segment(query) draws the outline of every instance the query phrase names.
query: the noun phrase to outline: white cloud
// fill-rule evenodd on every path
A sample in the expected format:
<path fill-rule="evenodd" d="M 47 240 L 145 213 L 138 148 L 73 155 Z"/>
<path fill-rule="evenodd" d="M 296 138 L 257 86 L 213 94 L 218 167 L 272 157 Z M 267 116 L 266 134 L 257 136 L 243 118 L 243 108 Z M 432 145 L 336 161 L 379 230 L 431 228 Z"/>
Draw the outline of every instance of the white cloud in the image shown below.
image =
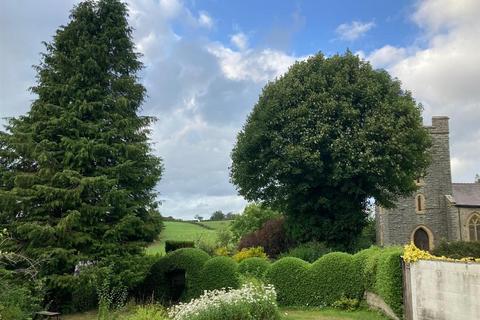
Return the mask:
<path fill-rule="evenodd" d="M 201 11 L 199 15 L 198 21 L 200 25 L 209 29 L 212 28 L 214 23 L 213 20 L 206 11 Z"/>
<path fill-rule="evenodd" d="M 375 24 L 373 21 L 367 22 L 354 21 L 350 23 L 345 23 L 340 25 L 336 28 L 336 32 L 340 37 L 340 39 L 344 40 L 351 41 L 355 40 L 361 37 L 367 32 L 375 26 Z"/>
<path fill-rule="evenodd" d="M 387 67 L 388 71 L 402 81 L 404 87 L 412 92 L 414 97 L 425 106 L 424 117 L 428 123 L 432 115 L 446 115 L 450 117 L 452 172 L 454 180 L 461 181 L 472 181 L 475 174 L 480 172 L 480 91 L 478 85 L 480 81 L 480 36 L 480 1 L 474 0 L 426 0 L 419 3 L 411 17 L 423 31 L 415 44 L 424 43 L 420 48 L 413 45 L 405 48 L 398 48 L 387 46 L 374 51 L 366 56 L 378 67 Z"/>
<path fill-rule="evenodd" d="M 244 33 L 240 32 L 235 34 L 230 37 L 230 40 L 234 46 L 235 45 L 239 50 L 244 50 L 248 48 L 248 38 Z"/>

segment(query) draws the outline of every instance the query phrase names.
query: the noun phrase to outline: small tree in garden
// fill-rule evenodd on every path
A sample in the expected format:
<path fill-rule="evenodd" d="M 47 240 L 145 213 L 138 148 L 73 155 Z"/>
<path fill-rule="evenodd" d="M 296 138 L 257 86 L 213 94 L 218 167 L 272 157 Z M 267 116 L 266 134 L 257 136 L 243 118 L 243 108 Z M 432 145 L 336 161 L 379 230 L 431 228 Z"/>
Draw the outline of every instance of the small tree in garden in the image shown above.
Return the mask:
<path fill-rule="evenodd" d="M 162 174 L 161 160 L 152 154 L 148 140 L 149 126 L 154 118 L 138 115 L 145 96 L 145 89 L 138 81 L 137 73 L 142 67 L 132 41 L 132 29 L 128 26 L 126 5 L 117 0 L 84 1 L 73 8 L 68 25 L 59 28 L 52 42 L 48 43 L 40 65 L 36 67 L 37 83 L 31 90 L 37 95 L 28 114 L 10 120 L 6 131 L 0 134 L 0 225 L 7 225 L 25 254 L 32 258 L 48 258 L 39 272 L 48 278 L 47 284 L 54 286 L 57 280 L 64 287 L 68 282 L 66 276 L 73 276 L 75 265 L 81 261 L 100 262 L 111 257 L 116 259 L 141 254 L 145 243 L 152 241 L 161 229 L 160 215 L 157 210 L 155 187 Z"/>
<path fill-rule="evenodd" d="M 236 240 L 238 240 L 245 235 L 253 232 L 261 228 L 266 221 L 277 218 L 281 217 L 280 213 L 265 206 L 258 204 L 253 203 L 246 206 L 242 214 L 241 215 L 237 215 L 231 224 L 231 229 Z"/>
<path fill-rule="evenodd" d="M 319 54 L 305 61 L 295 63 L 285 75 L 266 85 L 258 101 L 240 133 L 232 153 L 231 179 L 241 195 L 250 201 L 260 201 L 284 213 L 290 234 L 299 241 L 318 240 L 350 248 L 365 224 L 367 200 L 372 197 L 383 207 L 392 207 L 398 197 L 409 194 L 416 189 L 414 179 L 423 173 L 428 164 L 429 135 L 422 125 L 421 108 L 407 91 L 402 90 L 399 81 L 391 78 L 386 71 L 372 69 L 371 65 L 349 52 L 343 55 L 336 55 L 327 58 Z"/>

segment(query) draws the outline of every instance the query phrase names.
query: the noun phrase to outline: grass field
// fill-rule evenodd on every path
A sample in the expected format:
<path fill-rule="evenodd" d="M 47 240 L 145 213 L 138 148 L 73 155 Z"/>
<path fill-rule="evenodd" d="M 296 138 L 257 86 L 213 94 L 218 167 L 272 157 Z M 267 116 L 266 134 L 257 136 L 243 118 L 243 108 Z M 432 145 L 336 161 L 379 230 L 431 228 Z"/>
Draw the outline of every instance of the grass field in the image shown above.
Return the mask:
<path fill-rule="evenodd" d="M 194 241 L 200 238 L 204 239 L 207 241 L 215 241 L 216 234 L 215 230 L 208 229 L 200 225 L 193 223 L 186 222 L 168 221 L 164 221 L 165 229 L 161 233 L 159 239 L 149 246 L 146 250 L 148 254 L 158 254 L 156 253 L 165 254 L 165 240 L 190 241 Z"/>
<path fill-rule="evenodd" d="M 335 309 L 315 310 L 302 310 L 282 308 L 282 314 L 284 314 L 286 320 L 387 320 L 387 318 L 374 311 L 366 310 L 361 310 L 350 312 L 334 310 Z M 81 313 L 83 314 L 67 315 L 61 318 L 65 320 L 96 320 L 97 316 L 96 312 Z M 123 316 L 119 315 L 118 320 L 124 319 L 128 312 Z"/>
<path fill-rule="evenodd" d="M 223 220 L 221 221 L 204 221 L 197 223 L 203 225 L 204 225 L 210 228 L 217 230 L 221 229 L 226 228 L 231 224 L 232 220 Z"/>

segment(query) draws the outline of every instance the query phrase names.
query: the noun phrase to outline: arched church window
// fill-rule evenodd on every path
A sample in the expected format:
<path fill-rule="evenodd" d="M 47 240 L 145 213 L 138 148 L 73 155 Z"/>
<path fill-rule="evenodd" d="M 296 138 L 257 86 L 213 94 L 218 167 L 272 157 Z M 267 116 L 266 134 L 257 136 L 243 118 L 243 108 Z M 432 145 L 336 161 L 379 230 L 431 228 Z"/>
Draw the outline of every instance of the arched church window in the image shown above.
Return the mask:
<path fill-rule="evenodd" d="M 425 208 L 425 198 L 422 194 L 418 194 L 415 199 L 416 212 L 417 211 L 419 213 L 424 212 Z"/>
<path fill-rule="evenodd" d="M 474 213 L 469 220 L 468 225 L 469 233 L 469 237 L 470 241 L 480 241 L 480 216 L 478 213 Z"/>

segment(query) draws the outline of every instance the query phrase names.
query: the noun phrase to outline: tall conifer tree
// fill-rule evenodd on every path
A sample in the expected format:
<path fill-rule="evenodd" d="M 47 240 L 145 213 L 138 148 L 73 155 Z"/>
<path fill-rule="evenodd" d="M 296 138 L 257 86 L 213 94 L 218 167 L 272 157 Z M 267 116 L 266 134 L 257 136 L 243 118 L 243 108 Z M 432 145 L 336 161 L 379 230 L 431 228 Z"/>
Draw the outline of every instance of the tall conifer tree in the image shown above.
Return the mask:
<path fill-rule="evenodd" d="M 128 26 L 126 5 L 117 0 L 83 1 L 72 10 L 69 23 L 59 28 L 51 43 L 47 43 L 41 64 L 37 68 L 37 84 L 31 89 L 37 96 L 27 114 L 10 120 L 6 132 L 0 133 L 0 224 L 7 227 L 17 241 L 17 245 L 30 257 L 44 259 L 41 270 L 44 276 L 72 275 L 78 261 L 100 261 L 109 257 L 123 257 L 139 254 L 144 244 L 154 239 L 161 229 L 160 215 L 157 211 L 154 188 L 162 174 L 162 161 L 152 154 L 148 140 L 149 126 L 154 119 L 138 114 L 145 97 L 145 89 L 138 81 L 137 73 L 142 67 L 132 41 L 132 29 Z"/>

